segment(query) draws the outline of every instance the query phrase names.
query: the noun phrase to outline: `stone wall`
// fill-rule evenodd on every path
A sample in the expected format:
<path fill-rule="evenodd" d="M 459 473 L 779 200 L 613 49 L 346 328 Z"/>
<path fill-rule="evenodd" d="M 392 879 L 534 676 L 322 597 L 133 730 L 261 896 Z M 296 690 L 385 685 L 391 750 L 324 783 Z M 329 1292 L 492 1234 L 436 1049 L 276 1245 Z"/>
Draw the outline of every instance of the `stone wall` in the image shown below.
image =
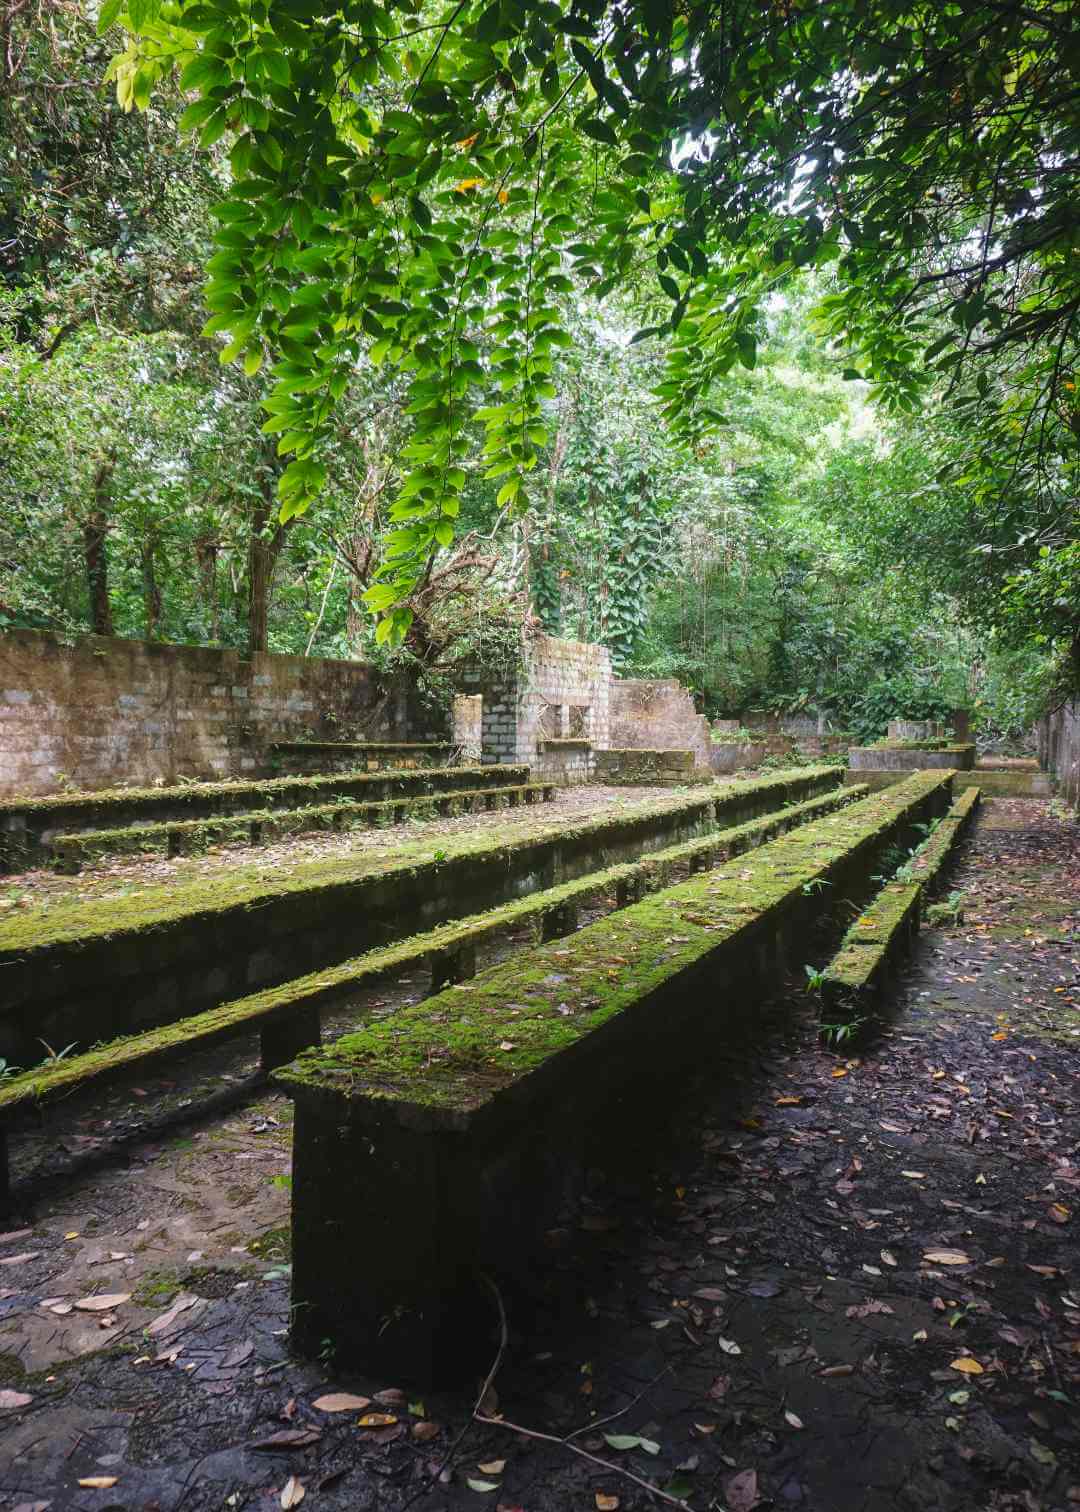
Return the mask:
<path fill-rule="evenodd" d="M 482 696 L 482 761 L 530 764 L 534 778 L 566 784 L 588 780 L 593 768 L 592 750 L 609 746 L 609 700 L 612 681 L 610 654 L 603 646 L 539 635 L 531 639 L 523 667 L 499 679 L 474 668 L 464 675 L 464 690 Z"/>
<path fill-rule="evenodd" d="M 690 693 L 675 680 L 617 679 L 612 682 L 610 713 L 610 744 L 614 749 L 687 750 L 692 753 L 695 767 L 709 769 L 711 744 L 707 720 L 696 711 Z"/>
<path fill-rule="evenodd" d="M 1067 703 L 1040 721 L 1037 728 L 1038 754 L 1040 765 L 1054 775 L 1060 796 L 1075 809 L 1080 810 L 1080 698 Z"/>
<path fill-rule="evenodd" d="M 88 636 L 70 644 L 50 634 L 18 630 L 0 635 L 0 796 L 50 793 L 69 785 L 86 789 L 263 774 L 271 768 L 268 748 L 273 742 L 303 737 L 414 740 L 445 738 L 446 732 L 422 707 L 408 682 L 384 683 L 362 663 L 263 654 L 247 660 L 236 651 Z"/>

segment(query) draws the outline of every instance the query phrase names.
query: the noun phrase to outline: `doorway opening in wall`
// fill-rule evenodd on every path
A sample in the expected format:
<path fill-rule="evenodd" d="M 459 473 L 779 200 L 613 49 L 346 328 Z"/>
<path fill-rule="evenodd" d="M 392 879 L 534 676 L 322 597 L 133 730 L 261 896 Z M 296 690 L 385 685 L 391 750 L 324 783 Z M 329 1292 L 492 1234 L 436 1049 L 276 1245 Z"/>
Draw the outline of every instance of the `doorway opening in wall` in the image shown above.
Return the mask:
<path fill-rule="evenodd" d="M 465 764 L 479 764 L 482 756 L 482 734 L 483 702 L 482 695 L 461 695 L 454 695 L 451 714 L 451 737 L 455 750 L 455 759 Z"/>

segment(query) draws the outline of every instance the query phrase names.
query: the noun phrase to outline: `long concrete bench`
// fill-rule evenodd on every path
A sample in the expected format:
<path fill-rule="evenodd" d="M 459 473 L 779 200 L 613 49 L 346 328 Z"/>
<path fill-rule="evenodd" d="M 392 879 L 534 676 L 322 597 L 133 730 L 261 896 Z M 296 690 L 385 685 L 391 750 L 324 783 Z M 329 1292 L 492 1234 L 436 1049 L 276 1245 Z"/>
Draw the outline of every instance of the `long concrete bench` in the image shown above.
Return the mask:
<path fill-rule="evenodd" d="M 940 891 L 959 842 L 974 820 L 982 796 L 978 787 L 969 787 L 961 793 L 934 831 L 901 871 L 905 879 L 887 883 L 850 927 L 823 976 L 821 988 L 823 1018 L 837 1031 L 840 1026 L 867 1018 L 888 985 L 895 967 L 908 955 L 917 937 L 925 901 Z"/>
<path fill-rule="evenodd" d="M 258 809 L 278 810 L 308 806 L 333 799 L 372 801 L 458 789 L 521 784 L 530 781 L 529 766 L 519 764 L 398 770 L 317 776 L 294 776 L 255 781 L 196 784 L 157 789 L 118 789 L 78 794 L 61 794 L 30 800 L 10 800 L 0 803 L 0 869 L 10 870 L 48 859 L 48 848 L 53 836 L 87 830 L 114 830 L 127 826 L 243 814 Z"/>
<path fill-rule="evenodd" d="M 0 1207 L 9 1195 L 8 1135 L 28 1106 L 36 1112 L 74 1092 L 138 1069 L 145 1072 L 170 1057 L 237 1036 L 259 1032 L 262 1069 L 270 1070 L 285 1063 L 302 1050 L 320 1044 L 322 1008 L 420 965 L 428 971 L 428 996 L 475 975 L 477 948 L 494 937 L 529 926 L 541 940 L 560 938 L 577 928 L 578 911 L 585 903 L 613 895 L 616 908 L 669 883 L 678 868 L 694 871 L 717 864 L 865 796 L 858 789 L 840 788 L 759 819 L 653 853 L 639 862 L 612 867 L 371 952 L 325 972 L 316 973 L 189 1018 L 32 1069 L 0 1083 Z"/>
<path fill-rule="evenodd" d="M 728 868 L 707 872 L 611 915 L 568 939 L 542 945 L 465 983 L 300 1057 L 274 1075 L 296 1102 L 293 1181 L 293 1340 L 304 1350 L 332 1335 L 340 1359 L 380 1371 L 392 1362 L 396 1379 L 430 1382 L 455 1378 L 475 1365 L 476 1315 L 471 1303 L 480 1271 L 517 1270 L 565 1197 L 569 1176 L 592 1163 L 596 1141 L 615 1140 L 631 1123 L 639 1129 L 659 1087 L 704 1062 L 711 1035 L 721 1033 L 729 1015 L 761 1000 L 822 910 L 864 894 L 884 849 L 945 806 L 951 773 L 921 773 L 895 788 L 795 830 Z"/>
<path fill-rule="evenodd" d="M 270 750 L 275 763 L 293 773 L 324 772 L 364 769 L 374 772 L 387 766 L 396 769 L 447 765 L 460 748 L 451 742 L 413 742 L 325 741 L 308 740 L 273 743 Z"/>
<path fill-rule="evenodd" d="M 315 806 L 154 825 L 136 825 L 114 830 L 87 831 L 54 837 L 47 847 L 53 861 L 62 872 L 72 874 L 106 856 L 158 853 L 173 856 L 196 853 L 216 844 L 266 845 L 289 835 L 321 830 L 340 831 L 361 827 L 377 827 L 405 822 L 408 818 L 429 818 L 510 808 L 555 799 L 554 784 L 529 783 L 449 791 L 373 802 L 356 802 L 346 799 Z"/>
<path fill-rule="evenodd" d="M 714 788 L 691 797 L 641 804 L 573 826 L 548 826 L 506 836 L 490 829 L 478 834 L 405 842 L 393 853 L 307 862 L 273 878 L 253 868 L 197 878 L 181 887 L 162 883 L 129 896 L 61 899 L 0 921 L 0 1055 L 19 1065 L 34 1059 L 41 1038 L 54 1045 L 108 1040 L 187 1017 L 264 986 L 272 986 L 401 938 L 407 933 L 493 906 L 702 833 L 718 823 L 730 824 L 836 785 L 836 771 L 822 768 Z"/>

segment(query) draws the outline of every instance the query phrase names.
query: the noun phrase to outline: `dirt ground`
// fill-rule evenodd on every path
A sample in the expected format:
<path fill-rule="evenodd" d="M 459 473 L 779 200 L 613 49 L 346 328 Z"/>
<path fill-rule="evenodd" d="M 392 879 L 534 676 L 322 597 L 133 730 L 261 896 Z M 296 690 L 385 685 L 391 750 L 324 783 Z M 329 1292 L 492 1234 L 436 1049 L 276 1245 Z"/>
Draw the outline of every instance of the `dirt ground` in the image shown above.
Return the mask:
<path fill-rule="evenodd" d="M 957 869 L 964 921 L 925 932 L 880 1032 L 856 1053 L 819 1046 L 814 1001 L 798 984 L 762 1009 L 699 1078 L 644 1112 L 628 1175 L 594 1182 L 587 1205 L 548 1234 L 539 1265 L 547 1300 L 527 1315 L 508 1298 L 510 1337 L 485 1407 L 503 1416 L 496 1427 L 469 1421 L 479 1385 L 419 1398 L 397 1382 L 348 1375 L 327 1341 L 321 1360 L 296 1361 L 287 1354 L 289 1104 L 253 1080 L 254 1052 L 241 1048 L 78 1107 L 19 1147 L 20 1168 L 45 1178 L 23 1227 L 0 1237 L 0 1506 L 174 1511 L 307 1505 L 327 1512 L 634 1509 L 684 1501 L 697 1512 L 785 1508 L 804 1512 L 1068 1512 L 1080 1502 L 1080 1291 L 1075 1236 L 1080 1204 L 1080 962 L 1080 828 L 1037 801 L 999 800 L 987 805 Z M 342 1390 L 373 1399 L 366 1410 L 322 1411 L 315 1401 Z"/>

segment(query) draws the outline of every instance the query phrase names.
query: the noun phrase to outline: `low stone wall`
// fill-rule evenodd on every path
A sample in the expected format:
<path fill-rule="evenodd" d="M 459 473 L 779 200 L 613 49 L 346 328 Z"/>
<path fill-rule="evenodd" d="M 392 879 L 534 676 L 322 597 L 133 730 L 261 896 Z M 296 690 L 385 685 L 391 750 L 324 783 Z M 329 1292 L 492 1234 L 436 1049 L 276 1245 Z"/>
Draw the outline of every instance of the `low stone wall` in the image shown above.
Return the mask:
<path fill-rule="evenodd" d="M 594 778 L 598 782 L 611 785 L 654 785 L 671 786 L 709 781 L 711 774 L 695 764 L 693 751 L 686 750 L 610 749 L 595 752 Z"/>
<path fill-rule="evenodd" d="M 264 654 L 246 660 L 237 651 L 89 636 L 70 644 L 53 635 L 29 630 L 0 633 L 0 796 L 45 794 L 69 787 L 92 789 L 131 783 L 139 786 L 260 774 L 271 770 L 270 745 L 307 736 L 402 741 L 446 738 L 446 731 L 420 701 L 406 678 L 386 683 L 363 663 Z"/>
<path fill-rule="evenodd" d="M 971 770 L 975 763 L 975 747 L 971 745 L 954 745 L 939 749 L 925 749 L 883 746 L 853 747 L 849 749 L 849 768 L 854 771 L 893 771 L 908 772 L 920 770 Z"/>
<path fill-rule="evenodd" d="M 709 763 L 711 771 L 718 776 L 757 767 L 769 753 L 769 745 L 764 742 L 736 742 L 724 741 L 711 743 L 709 753 Z"/>
<path fill-rule="evenodd" d="M 1038 754 L 1040 765 L 1052 774 L 1061 797 L 1074 808 L 1080 810 L 1080 698 L 1064 705 L 1040 721 L 1037 728 Z"/>

